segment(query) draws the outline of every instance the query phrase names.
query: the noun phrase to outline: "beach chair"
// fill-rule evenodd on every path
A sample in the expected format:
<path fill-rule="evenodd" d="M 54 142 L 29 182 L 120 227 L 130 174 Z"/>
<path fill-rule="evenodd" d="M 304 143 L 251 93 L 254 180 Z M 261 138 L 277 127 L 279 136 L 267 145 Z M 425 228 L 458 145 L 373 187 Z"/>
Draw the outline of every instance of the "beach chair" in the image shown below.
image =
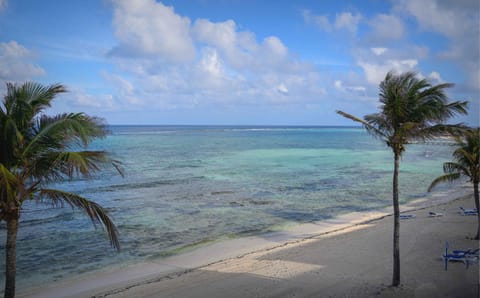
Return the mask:
<path fill-rule="evenodd" d="M 472 215 L 478 215 L 478 211 L 475 209 L 466 209 L 462 207 L 459 208 L 461 209 L 460 213 L 465 216 Z"/>
<path fill-rule="evenodd" d="M 448 242 L 446 242 L 445 249 L 445 254 L 441 256 L 445 263 L 445 269 L 447 272 L 448 266 L 448 262 L 452 261 L 457 262 L 461 262 L 465 264 L 468 270 L 470 264 L 473 263 L 478 263 L 479 261 L 479 253 L 480 249 L 455 250 L 453 250 L 450 254 L 448 251 L 449 246 Z"/>
<path fill-rule="evenodd" d="M 416 215 L 414 214 L 402 214 L 398 217 L 401 219 L 411 219 L 416 217 Z"/>
<path fill-rule="evenodd" d="M 442 213 L 430 211 L 428 216 L 431 217 L 440 217 L 444 215 Z"/>

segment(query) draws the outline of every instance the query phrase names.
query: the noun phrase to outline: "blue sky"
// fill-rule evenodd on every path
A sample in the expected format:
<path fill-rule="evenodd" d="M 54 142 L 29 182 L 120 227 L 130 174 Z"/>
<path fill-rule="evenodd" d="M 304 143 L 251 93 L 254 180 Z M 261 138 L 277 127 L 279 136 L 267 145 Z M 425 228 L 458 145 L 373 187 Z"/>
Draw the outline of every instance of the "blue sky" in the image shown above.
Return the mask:
<path fill-rule="evenodd" d="M 321 1 L 183 0 L 96 0 L 72 1 L 0 0 L 0 93 L 5 94 L 4 81 L 22 82 L 32 80 L 45 84 L 63 83 L 70 92 L 59 97 L 52 108 L 52 113 L 80 111 L 105 118 L 109 124 L 246 124 L 269 125 L 348 125 L 353 124 L 334 113 L 338 109 L 362 116 L 376 111 L 378 104 L 378 85 L 388 71 L 415 71 L 435 84 L 446 82 L 456 83 L 448 92 L 451 100 L 470 100 L 470 115 L 455 120 L 479 126 L 480 74 L 480 5 L 478 0 Z"/>

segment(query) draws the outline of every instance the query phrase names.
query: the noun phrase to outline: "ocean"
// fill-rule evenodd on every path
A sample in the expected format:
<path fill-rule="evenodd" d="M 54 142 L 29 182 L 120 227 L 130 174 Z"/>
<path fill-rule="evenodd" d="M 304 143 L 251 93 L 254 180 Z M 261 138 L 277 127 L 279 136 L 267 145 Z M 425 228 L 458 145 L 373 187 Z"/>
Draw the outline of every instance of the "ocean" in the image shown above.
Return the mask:
<path fill-rule="evenodd" d="M 391 205 L 391 191 L 393 164 L 393 155 L 390 149 L 360 128 L 350 127 L 184 126 L 112 126 L 107 137 L 92 144 L 91 149 L 108 150 L 122 163 L 126 173 L 123 178 L 111 169 L 103 171 L 90 180 L 78 179 L 50 186 L 74 192 L 98 202 L 107 209 L 117 225 L 120 234 L 121 252 L 111 249 L 102 228 L 95 230 L 89 220 L 82 212 L 30 202 L 25 204 L 22 212 L 17 247 L 17 289 L 40 285 L 111 266 L 119 266 L 166 257 L 214 241 L 264 233 L 300 223 L 325 220 L 347 212 L 379 209 Z M 451 159 L 452 147 L 443 145 L 411 144 L 402 158 L 400 173 L 400 202 L 404 203 L 425 196 L 432 196 L 426 192 L 431 181 L 442 173 L 442 163 Z M 0 227 L 0 267 L 4 268 L 6 228 L 4 222 Z M 5 279 L 3 268 L 0 277 L 2 284 Z"/>

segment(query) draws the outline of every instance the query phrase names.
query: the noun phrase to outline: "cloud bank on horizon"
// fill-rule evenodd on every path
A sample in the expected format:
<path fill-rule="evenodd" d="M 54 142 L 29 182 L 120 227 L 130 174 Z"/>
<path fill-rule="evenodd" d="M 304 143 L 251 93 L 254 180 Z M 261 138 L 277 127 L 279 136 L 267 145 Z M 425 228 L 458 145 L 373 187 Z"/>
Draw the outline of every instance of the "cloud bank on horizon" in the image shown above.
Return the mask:
<path fill-rule="evenodd" d="M 449 91 L 451 99 L 470 100 L 470 116 L 460 120 L 479 126 L 480 74 L 480 5 L 477 0 L 406 0 L 387 2 L 375 0 L 358 2 L 336 1 L 279 1 L 201 1 L 173 1 L 137 0 L 83 1 L 75 4 L 49 0 L 48 5 L 25 0 L 14 1 L 0 0 L 0 80 L 20 82 L 32 79 L 46 84 L 57 82 L 65 84 L 71 92 L 63 96 L 54 107 L 55 111 L 78 110 L 104 117 L 112 124 L 259 124 L 324 125 L 351 124 L 335 115 L 334 110 L 340 109 L 360 115 L 374 112 L 377 106 L 378 85 L 388 71 L 415 71 L 433 83 L 452 82 L 457 85 Z"/>

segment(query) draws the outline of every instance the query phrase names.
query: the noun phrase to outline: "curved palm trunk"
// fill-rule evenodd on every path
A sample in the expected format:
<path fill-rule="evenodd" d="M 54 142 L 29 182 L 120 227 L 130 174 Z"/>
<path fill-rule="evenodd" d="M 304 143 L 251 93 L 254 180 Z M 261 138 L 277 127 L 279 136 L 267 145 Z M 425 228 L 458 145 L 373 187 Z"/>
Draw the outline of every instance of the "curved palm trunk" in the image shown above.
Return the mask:
<path fill-rule="evenodd" d="M 477 211 L 477 219 L 478 223 L 477 232 L 475 239 L 475 240 L 479 240 L 480 238 L 480 211 L 479 207 L 480 203 L 479 186 L 479 181 L 474 181 L 474 196 L 475 204 Z"/>
<path fill-rule="evenodd" d="M 15 295 L 15 288 L 16 266 L 16 243 L 18 228 L 19 217 L 18 214 L 15 214 L 10 216 L 6 219 L 7 225 L 6 256 L 6 276 L 4 298 L 13 298 Z"/>
<path fill-rule="evenodd" d="M 395 161 L 394 165 L 393 184 L 393 196 L 394 218 L 393 245 L 393 271 L 392 286 L 397 287 L 400 283 L 400 256 L 399 237 L 400 239 L 399 230 L 400 227 L 399 218 L 400 213 L 399 208 L 399 199 L 398 184 L 399 166 L 399 162 L 400 154 L 394 151 L 394 157 Z"/>

